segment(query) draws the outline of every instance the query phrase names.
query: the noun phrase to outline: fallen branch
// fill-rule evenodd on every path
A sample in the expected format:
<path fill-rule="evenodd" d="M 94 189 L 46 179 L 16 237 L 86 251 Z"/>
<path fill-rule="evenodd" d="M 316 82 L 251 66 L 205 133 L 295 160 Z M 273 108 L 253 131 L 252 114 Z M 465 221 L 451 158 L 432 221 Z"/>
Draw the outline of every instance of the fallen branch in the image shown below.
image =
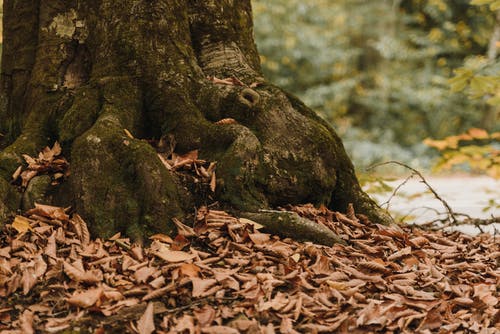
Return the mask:
<path fill-rule="evenodd" d="M 367 171 L 384 165 L 393 164 L 399 165 L 412 171 L 413 175 L 417 175 L 420 179 L 422 183 L 424 183 L 429 190 L 434 196 L 438 200 L 442 203 L 445 208 L 447 212 L 448 218 L 453 225 L 457 223 L 456 214 L 449 205 L 435 190 L 427 181 L 421 173 L 417 170 L 403 163 L 396 161 L 390 161 L 386 162 L 375 164 L 367 168 Z M 407 182 L 409 178 L 407 178 L 403 184 Z M 400 186 L 396 189 L 399 190 Z"/>
<path fill-rule="evenodd" d="M 300 216 L 296 213 L 287 211 L 267 210 L 261 210 L 257 213 L 245 212 L 239 214 L 243 217 L 254 221 L 264 226 L 266 230 L 270 233 L 279 235 L 283 237 L 289 237 L 297 240 L 310 241 L 319 244 L 330 246 L 337 243 L 346 244 L 346 242 L 336 234 L 325 226 L 316 223 L 306 218 Z"/>

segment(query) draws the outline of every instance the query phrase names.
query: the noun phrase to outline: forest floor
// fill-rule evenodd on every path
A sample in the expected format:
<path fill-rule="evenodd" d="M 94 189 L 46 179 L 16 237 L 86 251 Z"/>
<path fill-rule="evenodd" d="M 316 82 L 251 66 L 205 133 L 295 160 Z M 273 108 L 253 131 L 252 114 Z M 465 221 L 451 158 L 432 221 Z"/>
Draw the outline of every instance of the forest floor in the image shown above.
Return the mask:
<path fill-rule="evenodd" d="M 91 239 L 85 222 L 76 214 L 70 215 L 61 208 L 39 205 L 5 225 L 0 235 L 0 333 L 204 333 L 465 333 L 500 333 L 499 283 L 500 243 L 498 237 L 490 234 L 471 235 L 407 226 L 384 226 L 372 223 L 351 211 L 344 214 L 308 205 L 286 208 L 331 229 L 345 240 L 347 244 L 329 247 L 283 239 L 261 232 L 261 226 L 247 219 L 241 219 L 214 209 L 200 208 L 189 222 L 177 222 L 177 236 L 153 235 L 149 247 L 131 244 L 129 240 L 118 235 L 107 240 Z"/>

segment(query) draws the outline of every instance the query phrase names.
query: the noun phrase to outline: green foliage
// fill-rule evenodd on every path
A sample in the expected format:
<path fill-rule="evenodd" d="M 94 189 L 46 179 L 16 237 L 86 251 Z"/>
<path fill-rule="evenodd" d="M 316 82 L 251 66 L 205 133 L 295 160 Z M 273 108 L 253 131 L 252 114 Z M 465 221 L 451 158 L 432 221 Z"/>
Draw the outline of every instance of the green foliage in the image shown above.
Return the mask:
<path fill-rule="evenodd" d="M 495 178 L 500 179 L 500 151 L 498 145 L 500 138 L 500 132 L 488 133 L 487 131 L 473 128 L 466 133 L 459 135 L 446 137 L 442 140 L 436 140 L 426 139 L 425 143 L 439 150 L 441 156 L 434 168 L 438 170 L 445 170 L 462 165 L 468 165 L 472 170 L 484 172 Z M 498 109 L 500 105 L 500 63 L 497 59 L 497 51 L 500 37 L 493 34 L 491 38 L 487 57 L 481 56 L 473 56 L 465 60 L 463 66 L 454 70 L 455 76 L 448 80 L 452 92 L 465 92 L 470 99 L 483 100 L 489 106 L 485 114 L 491 116 L 484 119 L 492 118 L 494 123 L 498 118 Z M 500 9 L 500 0 L 472 0 L 471 5 L 487 5 L 492 12 Z M 500 29 L 500 12 L 497 16 L 496 29 Z"/>
<path fill-rule="evenodd" d="M 460 91 L 466 88 L 472 96 L 493 88 L 493 81 L 487 78 L 490 68 L 483 68 L 468 79 L 456 79 L 455 90 L 451 95 L 448 81 L 467 59 L 472 60 L 486 53 L 495 22 L 495 16 L 487 6 L 472 6 L 468 0 L 399 0 L 393 1 L 347 0 L 330 1 L 322 0 L 301 1 L 297 0 L 254 0 L 255 33 L 266 77 L 296 94 L 335 126 L 344 139 L 355 160 L 376 154 L 367 164 L 387 157 L 387 151 L 400 152 L 396 157 L 406 161 L 419 150 L 424 151 L 419 144 L 427 137 L 442 138 L 477 126 L 496 132 L 495 124 L 484 117 L 488 104 L 496 101 L 493 95 L 488 99 L 470 99 Z M 359 152 L 360 142 L 367 143 L 363 152 Z M 483 2 L 492 6 L 496 1 Z M 380 143 L 376 148 L 373 143 Z"/>
<path fill-rule="evenodd" d="M 500 62 L 493 62 L 484 57 L 477 56 L 468 59 L 463 67 L 457 68 L 454 72 L 455 76 L 448 81 L 450 85 L 452 92 L 457 92 L 466 91 L 469 97 L 473 99 L 485 98 L 486 103 L 494 107 L 496 106 L 500 106 Z"/>
<path fill-rule="evenodd" d="M 489 5 L 491 11 L 495 11 L 500 9 L 500 0 L 472 0 L 471 3 L 473 5 Z"/>

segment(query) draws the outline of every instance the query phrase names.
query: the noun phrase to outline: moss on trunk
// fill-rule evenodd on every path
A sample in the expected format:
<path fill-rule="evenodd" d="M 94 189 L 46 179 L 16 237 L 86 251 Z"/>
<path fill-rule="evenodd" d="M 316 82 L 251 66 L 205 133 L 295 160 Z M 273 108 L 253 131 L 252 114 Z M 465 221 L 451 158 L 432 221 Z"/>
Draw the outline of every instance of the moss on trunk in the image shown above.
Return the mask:
<path fill-rule="evenodd" d="M 343 211 L 352 202 L 356 210 L 379 222 L 390 220 L 360 188 L 341 142 L 331 127 L 298 100 L 262 78 L 257 50 L 253 40 L 250 1 L 228 1 L 175 0 L 150 2 L 145 0 L 52 2 L 34 1 L 19 2 L 5 0 L 5 25 L 16 27 L 5 31 L 5 46 L 2 64 L 3 96 L 6 103 L 0 115 L 6 121 L 0 130 L 6 133 L 2 140 L 0 157 L 1 215 L 20 206 L 20 202 L 7 182 L 13 171 L 22 163 L 21 154 L 34 154 L 44 146 L 57 140 L 62 143 L 64 155 L 70 159 L 71 173 L 67 192 L 53 191 L 41 178 L 31 186 L 30 196 L 25 195 L 24 206 L 32 205 L 34 200 L 50 201 L 74 206 L 90 223 L 93 233 L 106 237 L 120 230 L 137 239 L 154 232 L 170 233 L 173 229 L 172 218 L 184 216 L 193 209 L 197 194 L 190 194 L 176 174 L 166 169 L 151 146 L 144 139 L 174 136 L 178 154 L 198 149 L 202 158 L 217 162 L 217 184 L 215 197 L 224 207 L 244 211 L 254 211 L 286 204 L 307 203 L 324 204 Z M 17 10 L 26 19 L 21 25 L 9 12 Z M 229 117 L 233 122 L 218 122 Z M 127 136 L 125 129 L 136 137 Z"/>

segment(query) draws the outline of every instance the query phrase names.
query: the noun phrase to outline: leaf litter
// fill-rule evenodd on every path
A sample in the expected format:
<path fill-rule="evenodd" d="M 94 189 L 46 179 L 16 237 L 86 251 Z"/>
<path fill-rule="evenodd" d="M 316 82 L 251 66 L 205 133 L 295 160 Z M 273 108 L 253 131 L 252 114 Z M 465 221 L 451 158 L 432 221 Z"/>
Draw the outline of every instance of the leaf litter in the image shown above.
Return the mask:
<path fill-rule="evenodd" d="M 499 281 L 500 245 L 495 236 L 484 234 L 472 237 L 458 232 L 430 231 L 413 227 L 384 226 L 372 223 L 351 210 L 347 215 L 307 205 L 286 208 L 331 229 L 347 241 L 347 245 L 323 246 L 284 239 L 261 232 L 261 227 L 246 219 L 239 219 L 221 211 L 200 207 L 191 227 L 177 220 L 179 236 L 153 235 L 149 247 L 135 245 L 118 234 L 107 240 L 89 238 L 87 224 L 76 214 L 68 215 L 66 209 L 37 204 L 35 208 L 5 225 L 0 237 L 0 333 L 53 333 L 76 327 L 97 333 L 121 332 L 140 333 L 360 333 L 371 332 L 394 333 L 498 333 L 500 329 Z"/>
<path fill-rule="evenodd" d="M 27 165 L 28 166 L 19 166 L 13 174 L 12 177 L 12 182 L 17 184 L 20 180 L 21 187 L 26 188 L 30 180 L 37 175 L 50 175 L 52 180 L 52 184 L 58 184 L 69 176 L 69 162 L 63 157 L 61 155 L 62 150 L 60 144 L 56 141 L 52 148 L 46 147 L 39 153 L 38 157 L 34 158 L 26 154 L 22 155 Z"/>

